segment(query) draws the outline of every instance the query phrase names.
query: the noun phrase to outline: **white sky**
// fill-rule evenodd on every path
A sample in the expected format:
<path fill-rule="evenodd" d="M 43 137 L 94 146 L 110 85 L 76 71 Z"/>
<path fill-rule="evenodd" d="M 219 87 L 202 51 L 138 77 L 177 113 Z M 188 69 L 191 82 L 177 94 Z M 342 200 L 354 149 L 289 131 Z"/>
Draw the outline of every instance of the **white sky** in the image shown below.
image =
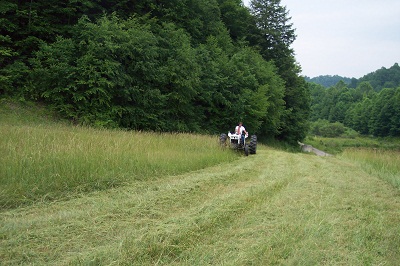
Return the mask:
<path fill-rule="evenodd" d="M 291 48 L 295 49 L 296 59 L 302 67 L 302 74 L 311 77 L 322 75 L 335 75 L 359 78 L 382 67 L 390 68 L 395 63 L 400 63 L 400 0 L 301 0 L 281 0 L 281 4 L 289 11 L 289 17 L 292 17 L 291 22 L 296 30 L 297 37 Z M 243 0 L 248 7 L 251 0 Z"/>

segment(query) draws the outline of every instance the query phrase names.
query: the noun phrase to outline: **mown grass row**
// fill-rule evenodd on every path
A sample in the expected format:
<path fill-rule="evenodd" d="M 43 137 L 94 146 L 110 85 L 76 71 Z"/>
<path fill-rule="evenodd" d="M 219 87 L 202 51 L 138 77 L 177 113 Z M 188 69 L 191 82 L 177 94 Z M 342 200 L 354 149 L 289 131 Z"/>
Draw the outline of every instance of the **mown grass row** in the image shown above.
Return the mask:
<path fill-rule="evenodd" d="M 26 112 L 24 108 L 3 105 L 0 112 L 0 151 L 2 155 L 0 159 L 0 208 L 11 208 L 44 200 L 55 200 L 73 197 L 79 194 L 119 186 L 134 180 L 146 180 L 158 178 L 162 176 L 179 174 L 184 172 L 196 170 L 227 161 L 233 160 L 238 156 L 231 152 L 221 150 L 218 146 L 216 137 L 188 134 L 164 134 L 128 131 L 114 130 L 107 130 L 79 127 L 57 123 L 43 123 L 33 115 L 31 119 L 21 122 L 19 113 Z"/>
<path fill-rule="evenodd" d="M 77 198 L 52 204 L 38 204 L 33 206 L 3 211 L 0 220 L 0 261 L 10 264 L 72 265 L 155 265 L 162 255 L 162 262 L 172 262 L 198 241 L 218 233 L 217 229 L 229 224 L 258 201 L 258 192 L 266 190 L 258 176 L 257 168 L 252 170 L 255 156 L 225 164 L 221 164 L 199 171 L 152 180 L 136 181 L 126 186 L 90 194 Z"/>
<path fill-rule="evenodd" d="M 0 217 L 0 260 L 8 265 L 227 265 L 396 265 L 399 260 L 400 203 L 397 190 L 364 171 L 357 165 L 337 157 L 322 157 L 283 152 L 262 147 L 256 156 L 245 157 L 240 160 L 177 176 L 169 176 L 161 179 L 137 181 L 131 185 L 89 194 L 72 200 L 3 211 Z"/>

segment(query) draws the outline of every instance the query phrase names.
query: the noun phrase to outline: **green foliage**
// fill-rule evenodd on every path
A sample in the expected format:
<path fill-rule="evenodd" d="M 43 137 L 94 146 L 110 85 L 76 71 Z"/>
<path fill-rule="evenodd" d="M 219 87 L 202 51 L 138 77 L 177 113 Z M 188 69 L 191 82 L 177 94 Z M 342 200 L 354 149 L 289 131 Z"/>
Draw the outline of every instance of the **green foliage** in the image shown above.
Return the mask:
<path fill-rule="evenodd" d="M 310 94 L 309 89 L 303 78 L 301 78 L 295 74 L 295 70 L 294 72 L 289 71 L 288 74 L 290 83 L 286 82 L 286 89 L 284 98 L 286 110 L 283 122 L 282 129 L 282 133 L 280 134 L 280 138 L 293 144 L 300 140 L 304 139 L 309 129 L 309 123 L 308 123 L 310 112 Z"/>
<path fill-rule="evenodd" d="M 362 83 L 363 82 L 369 82 L 374 89 L 374 90 L 378 92 L 385 88 L 396 88 L 400 86 L 400 67 L 398 63 L 395 63 L 393 66 L 388 69 L 384 67 L 374 72 L 368 74 L 364 76 L 358 80 L 358 84 Z"/>
<path fill-rule="evenodd" d="M 29 68 L 24 62 L 20 61 L 16 61 L 11 64 L 6 65 L 4 68 L 0 69 L 0 95 L 11 96 L 18 98 L 23 98 L 27 93 L 20 89 L 17 88 L 28 88 L 29 84 L 27 77 L 29 73 Z M 31 97 L 28 93 L 27 98 Z"/>
<path fill-rule="evenodd" d="M 299 140 L 303 140 L 308 130 L 308 122 L 310 106 L 309 89 L 303 78 L 299 77 L 300 69 L 296 62 L 293 49 L 289 46 L 295 41 L 296 36 L 285 6 L 282 6 L 280 0 L 251 0 L 251 13 L 254 17 L 258 32 L 257 46 L 260 47 L 260 52 L 264 59 L 273 61 L 277 68 L 278 73 L 285 83 L 285 90 L 284 94 L 285 108 L 281 115 L 280 128 L 280 132 L 278 138 L 294 144 Z"/>
<path fill-rule="evenodd" d="M 368 74 L 358 79 L 354 78 L 343 77 L 336 75 L 323 75 L 311 78 L 306 76 L 305 79 L 307 82 L 319 84 L 327 88 L 334 86 L 339 82 L 342 81 L 350 88 L 355 88 L 363 84 L 369 84 L 377 93 L 384 88 L 395 88 L 400 86 L 400 67 L 397 62 L 393 66 L 388 69 L 384 67 Z"/>
<path fill-rule="evenodd" d="M 255 133 L 268 134 L 272 136 L 278 135 L 283 107 L 284 86 L 282 80 L 278 77 L 274 66 L 262 59 L 260 55 L 251 49 L 245 48 L 235 50 L 226 31 L 221 31 L 217 36 L 209 38 L 206 44 L 194 49 L 187 34 L 170 23 L 159 23 L 155 20 L 135 19 L 121 20 L 114 16 L 110 17 L 104 16 L 96 24 L 84 17 L 76 27 L 77 34 L 70 38 L 58 38 L 56 42 L 50 45 L 45 44 L 32 62 L 34 66 L 33 76 L 33 86 L 36 97 L 49 103 L 64 116 L 82 124 L 163 131 L 203 131 L 203 125 L 207 128 L 207 132 L 214 133 L 220 132 L 234 126 L 238 120 L 244 120 L 248 129 Z"/>
<path fill-rule="evenodd" d="M 37 96 L 50 103 L 64 116 L 75 120 L 81 123 L 95 124 L 101 121 L 112 121 L 111 99 L 113 93 L 118 91 L 113 89 L 118 83 L 118 79 L 125 78 L 120 76 L 120 64 L 114 58 L 122 52 L 118 46 L 118 41 L 127 36 L 122 34 L 122 30 L 117 23 L 115 16 L 112 20 L 102 19 L 97 26 L 91 23 L 84 17 L 76 27 L 77 37 L 73 39 L 58 38 L 56 42 L 50 45 L 44 45 L 32 62 L 34 67 L 32 75 Z"/>
<path fill-rule="evenodd" d="M 249 33 L 257 31 L 253 22 L 253 18 L 248 11 L 246 7 L 243 6 L 241 0 L 218 0 L 219 5 L 221 13 L 221 19 L 229 31 L 230 37 L 235 41 L 241 41 L 245 40 L 249 42 L 252 40 L 252 35 Z"/>
<path fill-rule="evenodd" d="M 310 83 L 312 99 L 311 104 L 311 121 L 316 121 L 319 119 L 324 119 L 332 122 L 339 122 L 351 128 L 364 135 L 371 135 L 380 137 L 400 135 L 399 124 L 400 119 L 398 115 L 399 111 L 399 93 L 400 89 L 399 84 L 400 74 L 397 62 L 390 69 L 382 68 L 355 81 L 353 79 L 349 88 L 344 81 L 340 81 L 334 86 L 327 88 L 321 86 L 314 83 Z M 358 85 L 353 88 L 354 83 Z"/>
<path fill-rule="evenodd" d="M 183 112 L 189 112 L 190 100 L 195 93 L 196 69 L 193 57 L 194 53 L 185 34 L 171 25 L 163 24 L 163 28 L 151 28 L 138 23 L 137 19 L 132 18 L 122 23 L 115 15 L 110 18 L 104 17 L 95 24 L 84 18 L 76 26 L 77 35 L 70 39 L 60 38 L 53 45 L 44 45 L 33 62 L 34 66 L 33 78 L 39 97 L 50 103 L 65 116 L 73 119 L 80 123 L 114 126 L 122 126 L 130 128 L 159 130 L 160 129 L 178 130 L 178 126 L 184 124 L 179 120 L 184 118 Z M 168 121 L 162 121 L 162 115 L 176 123 L 169 128 L 165 128 Z M 167 104 L 172 104 L 175 108 L 169 108 L 167 114 L 163 110 Z M 157 31 L 158 35 L 154 35 L 153 31 Z"/>
<path fill-rule="evenodd" d="M 229 56 L 219 44 L 219 40 L 215 37 L 210 37 L 205 44 L 200 45 L 196 50 L 197 54 L 196 56 L 198 64 L 200 68 L 200 88 L 196 97 L 194 104 L 196 107 L 196 113 L 200 121 L 206 121 L 206 129 L 201 130 L 210 130 L 211 133 L 226 132 L 226 125 L 235 125 L 237 119 L 228 115 L 226 110 L 231 107 L 236 95 L 234 91 L 230 91 L 231 85 L 230 87 L 229 73 L 231 73 L 232 65 L 231 66 Z"/>
<path fill-rule="evenodd" d="M 312 123 L 310 133 L 312 135 L 320 136 L 325 137 L 338 137 L 342 136 L 345 132 L 346 130 L 345 126 L 341 123 L 340 122 L 330 123 L 329 121 L 325 120 L 319 120 L 317 121 Z"/>
<path fill-rule="evenodd" d="M 239 88 L 241 92 L 237 103 L 233 105 L 231 113 L 240 120 L 245 121 L 247 127 L 252 129 L 256 133 L 260 132 L 263 135 L 275 136 L 279 131 L 281 118 L 284 108 L 284 104 L 283 100 L 284 90 L 283 81 L 277 76 L 275 67 L 270 63 L 264 61 L 260 55 L 249 49 L 244 49 L 232 56 L 231 64 L 236 66 L 231 75 L 230 80 L 234 88 Z"/>
<path fill-rule="evenodd" d="M 142 130 L 217 133 L 233 127 L 239 120 L 243 120 L 250 132 L 294 142 L 305 137 L 309 105 L 308 89 L 299 73 L 291 46 L 295 36 L 286 9 L 277 1 L 260 1 L 257 7 L 260 12 L 246 8 L 240 0 L 212 0 L 156 1 L 152 0 L 122 1 L 111 0 L 107 1 L 77 0 L 62 2 L 53 0 L 43 1 L 14 2 L 6 0 L 0 4 L 0 11 L 4 28 L 0 36 L 0 62 L 6 66 L 0 70 L 0 93 L 46 103 L 63 116 L 77 123 L 102 127 L 118 127 Z"/>
<path fill-rule="evenodd" d="M 334 86 L 326 89 L 320 85 L 310 83 L 312 99 L 311 104 L 311 121 L 316 121 L 320 119 L 327 120 L 332 123 L 337 122 L 343 123 L 347 127 L 349 127 L 364 135 L 372 135 L 380 137 L 389 136 L 399 136 L 399 118 L 398 114 L 399 108 L 399 94 L 400 88 L 386 88 L 376 93 L 371 85 L 367 82 L 362 82 L 355 89 L 347 87 L 344 82 L 340 82 Z"/>
<path fill-rule="evenodd" d="M 260 44 L 262 48 L 263 56 L 267 58 L 285 59 L 277 55 L 273 54 L 277 52 L 286 52 L 295 39 L 296 36 L 293 28 L 293 24 L 289 23 L 290 18 L 285 6 L 282 6 L 280 0 L 251 0 L 251 13 L 255 18 L 257 27 L 259 30 L 263 39 Z"/>
<path fill-rule="evenodd" d="M 381 137 L 386 136 L 399 136 L 400 130 L 400 121 L 399 123 L 400 115 L 399 111 L 400 109 L 400 103 L 399 99 L 400 91 L 400 86 L 397 90 L 393 89 L 383 89 L 377 96 L 374 100 L 372 104 L 372 108 L 370 124 L 370 131 L 373 135 Z"/>
<path fill-rule="evenodd" d="M 358 102 L 353 105 L 349 110 L 346 115 L 347 115 L 347 124 L 359 132 L 364 135 L 368 135 L 370 130 L 369 129 L 369 122 L 371 118 L 372 107 L 372 103 L 371 99 L 367 98 L 365 98 L 362 102 Z"/>

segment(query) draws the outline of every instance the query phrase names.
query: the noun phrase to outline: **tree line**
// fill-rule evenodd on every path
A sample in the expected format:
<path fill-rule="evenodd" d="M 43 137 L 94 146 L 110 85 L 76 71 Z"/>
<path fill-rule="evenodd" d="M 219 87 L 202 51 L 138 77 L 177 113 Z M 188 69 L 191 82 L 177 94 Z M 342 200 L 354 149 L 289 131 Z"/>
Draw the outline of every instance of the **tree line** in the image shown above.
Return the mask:
<path fill-rule="evenodd" d="M 396 62 L 394 65 L 389 68 L 387 68 L 383 67 L 375 71 L 365 75 L 359 79 L 357 81 L 357 85 L 362 83 L 365 82 L 369 82 L 376 92 L 378 92 L 385 88 L 395 88 L 400 87 L 400 66 Z"/>
<path fill-rule="evenodd" d="M 353 78 L 344 77 L 337 75 L 321 75 L 316 77 L 310 78 L 312 77 L 305 76 L 305 80 L 310 83 L 314 83 L 319 84 L 327 88 L 328 88 L 335 85 L 340 81 L 342 81 L 351 88 L 354 83 L 353 79 L 354 80 L 357 80 Z"/>
<path fill-rule="evenodd" d="M 383 67 L 375 71 L 365 75 L 359 79 L 353 78 L 344 77 L 337 75 L 322 75 L 312 78 L 305 76 L 305 81 L 312 83 L 316 83 L 328 88 L 335 85 L 340 81 L 342 81 L 347 84 L 349 88 L 356 88 L 360 84 L 364 82 L 369 82 L 375 91 L 379 91 L 385 88 L 395 88 L 400 86 L 400 66 L 396 62 L 392 67 L 388 68 Z"/>
<path fill-rule="evenodd" d="M 118 0 L 21 1 L 5 0 L 0 3 L 2 19 L 0 58 L 0 94 L 44 103 L 56 110 L 59 114 L 80 124 L 141 130 L 216 133 L 231 129 L 239 120 L 243 120 L 248 130 L 265 137 L 274 138 L 292 142 L 303 139 L 307 133 L 310 96 L 307 84 L 302 77 L 291 46 L 296 37 L 286 9 L 278 0 L 253 0 L 250 8 L 245 7 L 241 0 L 173 0 L 169 1 L 147 0 Z"/>
<path fill-rule="evenodd" d="M 310 120 L 314 122 L 313 133 L 315 134 L 330 135 L 334 134 L 336 129 L 338 134 L 343 133 L 343 126 L 350 128 L 363 135 L 370 135 L 380 137 L 400 137 L 400 68 L 397 63 L 389 69 L 382 68 L 361 78 L 358 82 L 356 88 L 352 88 L 343 81 L 339 81 L 336 85 L 326 88 L 320 84 L 310 83 L 311 99 L 311 111 Z M 326 132 L 322 132 L 320 128 L 330 128 Z M 329 125 L 326 122 L 336 125 L 335 126 Z"/>

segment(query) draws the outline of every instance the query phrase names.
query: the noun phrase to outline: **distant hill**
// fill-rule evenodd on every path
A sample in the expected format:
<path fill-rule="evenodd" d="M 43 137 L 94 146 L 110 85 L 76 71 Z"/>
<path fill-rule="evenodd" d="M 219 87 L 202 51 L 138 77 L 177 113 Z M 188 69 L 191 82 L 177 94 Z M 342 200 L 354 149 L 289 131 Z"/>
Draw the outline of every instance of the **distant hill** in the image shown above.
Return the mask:
<path fill-rule="evenodd" d="M 343 76 L 333 75 L 335 76 L 329 75 L 322 75 L 320 76 L 319 76 L 311 78 L 307 76 L 305 76 L 305 80 L 308 82 L 319 84 L 327 88 L 328 88 L 335 85 L 340 81 L 342 81 L 348 85 L 351 85 L 353 80 L 358 81 L 354 78 L 342 77 Z"/>
<path fill-rule="evenodd" d="M 370 73 L 366 75 L 359 79 L 358 80 L 357 84 L 360 84 L 362 82 L 369 82 L 374 89 L 375 91 L 379 91 L 383 89 L 384 88 L 395 88 L 400 87 L 400 67 L 398 63 L 395 63 L 392 67 L 388 68 L 383 67 L 380 69 Z"/>
<path fill-rule="evenodd" d="M 378 92 L 384 88 L 396 88 L 400 86 L 400 67 L 398 63 L 395 63 L 392 67 L 388 68 L 382 67 L 382 68 L 368 74 L 359 79 L 353 78 L 344 77 L 336 75 L 323 75 L 311 78 L 305 75 L 305 80 L 308 82 L 319 84 L 327 88 L 331 87 L 335 85 L 340 81 L 342 81 L 347 84 L 349 88 L 355 88 L 363 82 L 369 82 L 372 87 Z"/>

